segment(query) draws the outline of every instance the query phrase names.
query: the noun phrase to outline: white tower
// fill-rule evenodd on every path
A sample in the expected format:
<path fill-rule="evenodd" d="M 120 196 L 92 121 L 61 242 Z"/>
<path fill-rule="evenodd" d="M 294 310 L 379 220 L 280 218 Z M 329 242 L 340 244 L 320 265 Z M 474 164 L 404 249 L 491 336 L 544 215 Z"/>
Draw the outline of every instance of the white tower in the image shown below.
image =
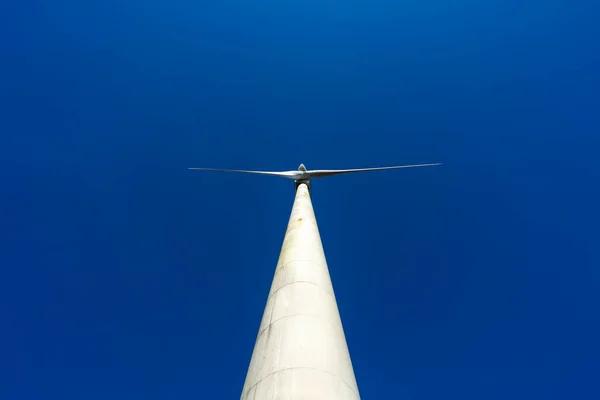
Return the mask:
<path fill-rule="evenodd" d="M 296 193 L 293 207 L 253 352 L 240 400 L 360 400 L 359 393 L 345 337 L 310 196 L 309 181 L 297 180 Z"/>

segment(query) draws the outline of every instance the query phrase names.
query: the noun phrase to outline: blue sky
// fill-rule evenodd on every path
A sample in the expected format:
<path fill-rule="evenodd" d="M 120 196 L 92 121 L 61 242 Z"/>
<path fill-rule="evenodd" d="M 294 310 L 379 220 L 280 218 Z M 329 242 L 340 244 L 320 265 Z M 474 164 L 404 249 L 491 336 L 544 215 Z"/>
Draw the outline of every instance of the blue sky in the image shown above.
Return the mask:
<path fill-rule="evenodd" d="M 592 1 L 313 1 L 59 1 L 12 1 L 0 6 L 0 172 L 0 399 L 224 399 L 239 398 L 293 199 L 293 185 L 285 179 L 189 172 L 189 166 L 260 169 L 342 168 L 443 161 L 442 167 L 336 177 L 313 183 L 314 204 L 362 399 L 597 399 L 599 364 L 598 180 L 600 57 L 599 6 Z"/>

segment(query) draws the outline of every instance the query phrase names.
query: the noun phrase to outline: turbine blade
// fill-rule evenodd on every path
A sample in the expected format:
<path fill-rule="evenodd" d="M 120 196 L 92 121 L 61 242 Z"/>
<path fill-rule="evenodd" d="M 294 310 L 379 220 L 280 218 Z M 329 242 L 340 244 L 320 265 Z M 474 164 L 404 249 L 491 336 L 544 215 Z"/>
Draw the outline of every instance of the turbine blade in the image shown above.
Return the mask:
<path fill-rule="evenodd" d="M 408 165 L 394 166 L 380 167 L 368 168 L 354 169 L 332 170 L 316 170 L 308 171 L 309 178 L 318 178 L 331 176 L 350 173 L 365 172 L 383 170 L 420 167 L 435 166 L 441 165 L 441 163 L 433 163 L 429 164 L 420 164 Z"/>
<path fill-rule="evenodd" d="M 188 168 L 188 170 L 216 171 L 217 172 L 233 172 L 238 173 L 255 174 L 262 175 L 277 176 L 289 178 L 293 179 L 294 177 L 292 176 L 295 171 L 285 171 L 281 172 L 269 171 L 262 171 L 244 170 L 228 169 L 206 168 Z"/>

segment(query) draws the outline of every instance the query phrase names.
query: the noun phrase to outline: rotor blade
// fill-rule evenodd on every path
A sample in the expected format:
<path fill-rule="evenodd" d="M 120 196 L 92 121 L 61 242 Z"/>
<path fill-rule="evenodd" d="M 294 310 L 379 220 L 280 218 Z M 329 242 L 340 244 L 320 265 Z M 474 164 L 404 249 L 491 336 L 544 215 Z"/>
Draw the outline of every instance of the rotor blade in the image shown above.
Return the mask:
<path fill-rule="evenodd" d="M 187 168 L 190 170 L 214 171 L 219 172 L 233 172 L 240 173 L 255 174 L 262 175 L 277 176 L 289 178 L 293 179 L 293 173 L 297 171 L 285 171 L 281 172 L 267 171 L 261 171 L 243 170 L 227 169 L 205 168 Z"/>
<path fill-rule="evenodd" d="M 367 168 L 355 169 L 333 170 L 313 170 L 307 172 L 309 178 L 318 178 L 350 173 L 364 172 L 373 171 L 394 169 L 409 168 L 421 167 L 434 166 L 441 165 L 441 163 L 433 163 L 431 164 L 421 164 L 409 165 L 393 166 L 383 167 Z"/>

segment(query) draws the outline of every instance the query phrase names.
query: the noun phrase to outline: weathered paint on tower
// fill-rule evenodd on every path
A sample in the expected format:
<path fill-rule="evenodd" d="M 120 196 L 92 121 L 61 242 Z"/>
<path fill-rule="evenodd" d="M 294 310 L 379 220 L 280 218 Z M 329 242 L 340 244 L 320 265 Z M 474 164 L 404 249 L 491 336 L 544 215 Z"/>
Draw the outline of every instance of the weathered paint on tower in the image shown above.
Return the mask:
<path fill-rule="evenodd" d="M 360 398 L 348 349 L 307 184 L 301 183 L 297 189 L 293 207 L 276 269 L 241 396 L 241 400 L 356 400 Z"/>

